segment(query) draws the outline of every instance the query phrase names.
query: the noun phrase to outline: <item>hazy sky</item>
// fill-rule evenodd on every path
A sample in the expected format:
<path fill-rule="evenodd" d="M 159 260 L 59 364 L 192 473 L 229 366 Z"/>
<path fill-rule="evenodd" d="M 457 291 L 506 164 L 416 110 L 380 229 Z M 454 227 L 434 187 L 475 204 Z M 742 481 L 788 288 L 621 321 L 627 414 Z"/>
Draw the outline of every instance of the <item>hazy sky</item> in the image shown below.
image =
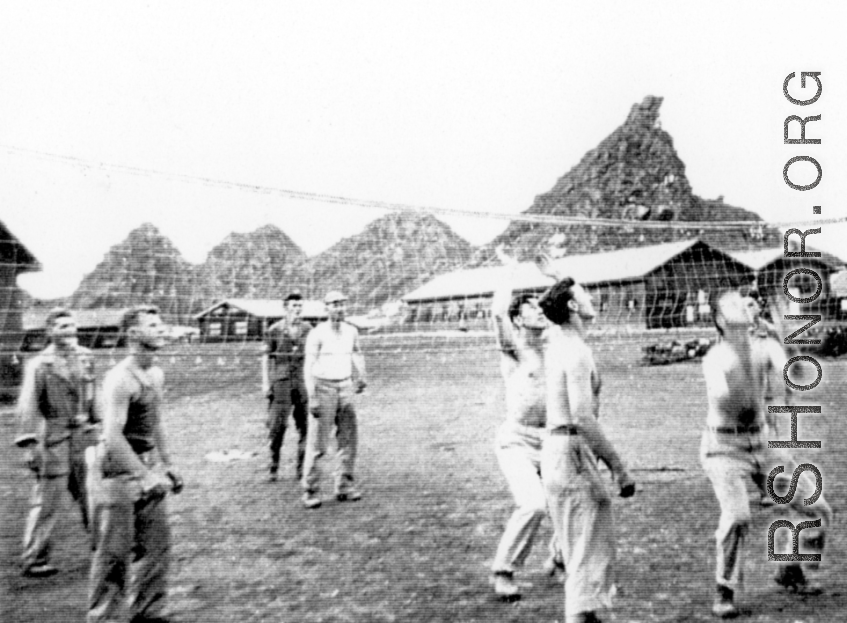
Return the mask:
<path fill-rule="evenodd" d="M 82 161 L 351 198 L 495 213 L 519 213 L 625 120 L 631 106 L 649 94 L 662 96 L 661 125 L 671 134 L 695 193 L 759 212 L 767 220 L 812 219 L 811 205 L 823 205 L 823 217 L 847 216 L 847 49 L 841 3 L 733 2 L 683 3 L 669 2 L 200 2 L 3 3 L 0 15 L 0 217 L 43 263 L 44 271 L 20 282 L 36 296 L 69 295 L 109 249 L 145 220 L 153 223 L 194 263 L 232 231 L 246 232 L 274 222 L 310 255 L 320 252 L 342 237 L 355 234 L 380 211 L 318 203 L 152 175 L 131 175 L 113 168 L 73 164 L 20 151 L 66 156 Z M 800 154 L 816 157 L 824 174 L 818 188 L 803 193 L 789 189 L 781 178 L 785 161 Z M 781 86 L 788 73 L 819 70 L 824 92 L 816 104 L 800 107 L 785 101 Z M 489 240 L 506 226 L 506 221 L 477 218 L 443 218 L 475 245 Z M 823 116 L 808 126 L 808 137 L 822 138 L 821 145 L 783 145 L 783 119 L 791 114 Z M 815 244 L 839 252 L 847 227 L 829 224 Z M 791 175 L 801 184 L 815 178 L 813 168 L 795 164 Z M 804 92 L 795 79 L 792 93 L 801 100 L 815 92 L 812 82 Z"/>

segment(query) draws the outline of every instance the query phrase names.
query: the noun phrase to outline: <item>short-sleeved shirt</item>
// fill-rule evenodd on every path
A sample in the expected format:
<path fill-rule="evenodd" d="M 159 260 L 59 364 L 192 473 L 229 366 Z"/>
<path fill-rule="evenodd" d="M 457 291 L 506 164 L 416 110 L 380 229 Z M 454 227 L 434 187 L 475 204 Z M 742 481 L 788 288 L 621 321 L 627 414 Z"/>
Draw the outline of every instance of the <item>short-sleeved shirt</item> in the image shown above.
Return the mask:
<path fill-rule="evenodd" d="M 311 328 L 309 323 L 301 321 L 297 327 L 298 333 L 293 337 L 290 331 L 288 322 L 284 319 L 268 328 L 265 338 L 265 351 L 269 359 L 269 378 L 270 382 L 289 379 L 293 382 L 303 383 L 303 372 L 306 340 Z"/>
<path fill-rule="evenodd" d="M 337 331 L 333 329 L 331 320 L 327 320 L 315 327 L 314 332 L 310 334 L 310 347 L 316 356 L 310 373 L 317 379 L 335 381 L 341 381 L 351 378 L 353 371 L 353 356 L 358 337 L 358 329 L 353 325 L 345 321 L 341 322 Z"/>

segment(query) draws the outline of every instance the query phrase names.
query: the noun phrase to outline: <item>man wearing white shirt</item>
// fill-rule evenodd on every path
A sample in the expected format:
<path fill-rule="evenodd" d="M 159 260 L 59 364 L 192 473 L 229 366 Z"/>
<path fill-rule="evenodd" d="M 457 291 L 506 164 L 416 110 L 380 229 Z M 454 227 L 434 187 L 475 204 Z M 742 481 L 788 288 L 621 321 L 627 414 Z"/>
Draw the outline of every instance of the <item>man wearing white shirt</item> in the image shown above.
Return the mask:
<path fill-rule="evenodd" d="M 333 291 L 326 295 L 325 300 L 329 319 L 313 329 L 307 337 L 304 377 L 308 397 L 310 417 L 302 483 L 304 490 L 303 503 L 306 508 L 318 508 L 321 504 L 319 459 L 325 454 L 330 429 L 334 425 L 336 429 L 338 464 L 335 487 L 336 499 L 340 501 L 356 501 L 362 497 L 354 481 L 354 469 L 358 442 L 357 419 L 353 398 L 354 394 L 360 393 L 366 388 L 364 358 L 360 350 L 357 328 L 345 321 L 347 298 L 341 292 Z"/>

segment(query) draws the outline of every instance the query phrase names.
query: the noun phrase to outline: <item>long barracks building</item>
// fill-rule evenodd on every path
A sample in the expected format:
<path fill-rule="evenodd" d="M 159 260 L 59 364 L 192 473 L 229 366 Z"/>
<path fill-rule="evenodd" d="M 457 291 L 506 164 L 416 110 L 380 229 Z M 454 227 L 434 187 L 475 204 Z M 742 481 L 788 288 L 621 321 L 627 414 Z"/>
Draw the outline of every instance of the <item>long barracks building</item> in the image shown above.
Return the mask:
<path fill-rule="evenodd" d="M 756 283 L 773 289 L 791 267 L 783 265 L 782 248 L 745 252 L 725 252 L 697 239 L 590 254 L 571 255 L 554 261 L 558 269 L 571 276 L 593 295 L 599 323 L 617 324 L 650 329 L 692 326 L 711 323 L 711 303 L 722 290 Z M 506 276 L 506 268 L 499 266 L 454 271 L 437 277 L 402 298 L 409 308 L 407 323 L 459 323 L 467 326 L 486 325 L 493 293 Z M 543 275 L 532 262 L 519 263 L 514 286 L 515 292 L 541 293 L 552 284 L 552 279 Z M 828 277 L 843 267 L 843 263 L 831 255 L 821 260 L 821 271 Z M 829 291 L 823 295 L 828 305 L 837 306 L 839 302 Z"/>

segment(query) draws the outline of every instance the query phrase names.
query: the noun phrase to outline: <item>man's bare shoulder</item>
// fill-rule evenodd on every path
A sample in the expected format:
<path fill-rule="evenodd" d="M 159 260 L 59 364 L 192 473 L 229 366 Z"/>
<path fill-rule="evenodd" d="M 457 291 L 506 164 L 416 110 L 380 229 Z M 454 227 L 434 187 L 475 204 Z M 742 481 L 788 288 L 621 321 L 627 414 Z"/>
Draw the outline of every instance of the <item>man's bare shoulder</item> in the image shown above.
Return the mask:
<path fill-rule="evenodd" d="M 548 334 L 548 340 L 545 350 L 545 365 L 552 370 L 560 370 L 564 372 L 594 368 L 594 359 L 592 350 L 581 337 L 556 331 Z"/>
<path fill-rule="evenodd" d="M 787 359 L 784 349 L 777 339 L 770 337 L 766 337 L 764 338 L 759 338 L 754 342 L 758 351 L 763 355 L 772 359 L 777 360 Z"/>
<path fill-rule="evenodd" d="M 718 342 L 717 344 L 713 345 L 703 357 L 702 362 L 704 366 L 708 365 L 711 366 L 724 361 L 729 357 L 730 351 L 724 342 Z"/>
<path fill-rule="evenodd" d="M 151 381 L 154 385 L 160 388 L 164 386 L 164 370 L 159 366 L 153 366 L 147 370 L 147 374 Z"/>
<path fill-rule="evenodd" d="M 131 392 L 137 387 L 138 383 L 134 376 L 128 368 L 128 360 L 126 359 L 115 365 L 107 371 L 104 377 L 103 385 L 106 392 Z"/>
<path fill-rule="evenodd" d="M 41 352 L 30 358 L 26 363 L 24 367 L 25 371 L 32 374 L 52 358 L 48 355 L 45 355 L 45 353 Z"/>

